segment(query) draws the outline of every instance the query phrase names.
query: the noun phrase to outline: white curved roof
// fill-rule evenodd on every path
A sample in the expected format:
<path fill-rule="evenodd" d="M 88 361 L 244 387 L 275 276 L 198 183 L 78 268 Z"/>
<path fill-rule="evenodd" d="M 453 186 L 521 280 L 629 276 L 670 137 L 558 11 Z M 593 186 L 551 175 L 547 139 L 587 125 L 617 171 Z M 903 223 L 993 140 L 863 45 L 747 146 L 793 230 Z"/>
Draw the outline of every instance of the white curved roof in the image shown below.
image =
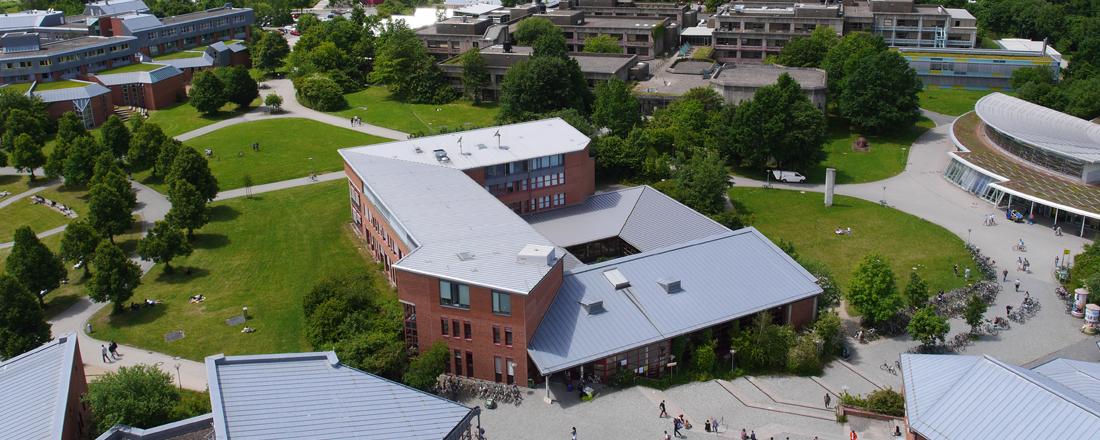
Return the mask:
<path fill-rule="evenodd" d="M 1000 93 L 992 93 L 980 99 L 975 105 L 975 111 L 980 119 L 997 130 L 1036 147 L 1067 157 L 1091 163 L 1100 162 L 1100 125 L 1017 98 Z"/>

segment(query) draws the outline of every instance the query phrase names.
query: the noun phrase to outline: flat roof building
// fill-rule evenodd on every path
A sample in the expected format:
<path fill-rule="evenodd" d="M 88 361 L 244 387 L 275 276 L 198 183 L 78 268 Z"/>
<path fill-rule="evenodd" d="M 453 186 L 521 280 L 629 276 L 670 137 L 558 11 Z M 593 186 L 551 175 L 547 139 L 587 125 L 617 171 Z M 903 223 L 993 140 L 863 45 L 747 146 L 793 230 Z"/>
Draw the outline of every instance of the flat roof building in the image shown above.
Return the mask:
<path fill-rule="evenodd" d="M 916 72 L 924 85 L 951 88 L 982 89 L 997 89 L 1010 90 L 1012 73 L 1017 69 L 1035 67 L 1049 67 L 1053 79 L 1060 76 L 1060 61 L 1052 55 L 1037 51 L 1020 51 L 989 49 L 931 48 L 898 48 L 899 52 Z"/>
<path fill-rule="evenodd" d="M 667 105 L 692 89 L 702 87 L 713 89 L 723 97 L 727 103 L 736 104 L 753 97 L 761 87 L 775 84 L 781 75 L 787 74 L 799 84 L 805 96 L 818 108 L 824 111 L 827 100 L 826 71 L 815 68 L 800 68 L 781 66 L 772 64 L 732 63 L 721 64 L 683 59 L 661 69 L 647 80 L 638 82 L 633 91 L 644 112 L 648 114 Z"/>
<path fill-rule="evenodd" d="M 724 62 L 762 62 L 765 57 L 778 54 L 784 45 L 794 37 L 807 36 L 818 27 L 831 27 L 839 36 L 843 30 L 844 20 L 841 4 L 754 2 L 732 2 L 721 6 L 716 13 L 709 21 L 714 30 L 711 42 L 716 60 Z"/>
<path fill-rule="evenodd" d="M 38 34 L 9 33 L 0 36 L 0 42 L 4 49 L 0 56 L 0 83 L 23 83 L 37 81 L 44 82 L 75 78 L 79 76 L 132 63 L 137 50 L 135 38 L 128 36 L 110 37 L 88 36 L 55 41 L 41 41 Z"/>
<path fill-rule="evenodd" d="M 0 362 L 0 396 L 4 396 L 0 401 L 0 432 L 6 438 L 28 440 L 81 440 L 91 435 L 90 416 L 87 405 L 82 401 L 88 390 L 76 335 L 70 334 L 58 338 L 30 351 Z"/>

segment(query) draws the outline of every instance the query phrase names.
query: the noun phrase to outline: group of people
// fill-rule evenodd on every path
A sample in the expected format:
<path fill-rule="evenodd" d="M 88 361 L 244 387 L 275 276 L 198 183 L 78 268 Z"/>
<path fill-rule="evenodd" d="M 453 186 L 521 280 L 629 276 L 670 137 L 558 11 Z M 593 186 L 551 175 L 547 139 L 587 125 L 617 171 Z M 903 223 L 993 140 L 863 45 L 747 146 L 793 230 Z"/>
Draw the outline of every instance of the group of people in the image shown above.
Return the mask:
<path fill-rule="evenodd" d="M 691 429 L 692 425 L 682 413 L 679 416 L 673 419 L 673 435 L 677 438 L 686 437 L 679 431 L 682 429 Z M 666 404 L 663 399 L 659 404 L 659 418 L 669 417 L 669 415 L 667 411 Z M 705 428 L 707 432 L 711 432 L 712 426 L 716 433 L 718 421 L 711 419 L 707 419 Z M 666 440 L 671 438 L 666 430 L 664 436 Z"/>
<path fill-rule="evenodd" d="M 52 208 L 66 216 L 71 217 L 75 217 L 76 213 L 69 207 L 61 203 L 36 195 L 32 195 L 30 198 L 31 202 L 35 204 L 41 204 Z"/>
<path fill-rule="evenodd" d="M 108 345 L 101 345 L 101 352 L 102 358 L 105 363 L 111 363 L 121 357 L 117 351 L 118 344 L 114 341 L 110 341 Z"/>
<path fill-rule="evenodd" d="M 194 304 L 200 303 L 204 301 L 205 300 L 205 296 L 200 294 L 195 294 L 197 295 L 190 296 L 189 299 L 189 303 Z"/>
<path fill-rule="evenodd" d="M 1017 265 L 1017 270 L 1025 272 L 1030 273 L 1030 263 L 1027 258 L 1021 257 L 1018 256 Z"/>
<path fill-rule="evenodd" d="M 838 227 L 834 230 L 834 234 L 839 236 L 846 235 L 852 235 L 852 231 L 851 227 L 844 228 L 842 227 Z"/>
<path fill-rule="evenodd" d="M 997 225 L 994 214 L 987 214 L 984 220 L 984 225 L 987 226 L 993 226 Z"/>
<path fill-rule="evenodd" d="M 359 116 L 355 116 L 350 119 L 351 126 L 360 126 L 363 124 L 362 120 Z"/>

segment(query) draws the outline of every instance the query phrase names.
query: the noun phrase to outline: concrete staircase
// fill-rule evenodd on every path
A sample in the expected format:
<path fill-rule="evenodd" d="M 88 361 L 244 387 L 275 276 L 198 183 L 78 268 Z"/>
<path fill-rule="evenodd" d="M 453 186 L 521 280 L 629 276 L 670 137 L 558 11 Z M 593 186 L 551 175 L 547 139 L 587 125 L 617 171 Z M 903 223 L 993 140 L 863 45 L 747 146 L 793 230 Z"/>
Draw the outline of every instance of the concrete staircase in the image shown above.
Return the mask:
<path fill-rule="evenodd" d="M 112 113 L 124 122 L 128 121 L 134 113 L 133 108 L 128 106 L 115 106 Z"/>
<path fill-rule="evenodd" d="M 718 384 L 742 404 L 752 408 L 829 421 L 836 421 L 835 411 L 799 402 L 792 402 L 775 398 L 750 378 L 742 378 L 734 381 L 716 380 Z"/>

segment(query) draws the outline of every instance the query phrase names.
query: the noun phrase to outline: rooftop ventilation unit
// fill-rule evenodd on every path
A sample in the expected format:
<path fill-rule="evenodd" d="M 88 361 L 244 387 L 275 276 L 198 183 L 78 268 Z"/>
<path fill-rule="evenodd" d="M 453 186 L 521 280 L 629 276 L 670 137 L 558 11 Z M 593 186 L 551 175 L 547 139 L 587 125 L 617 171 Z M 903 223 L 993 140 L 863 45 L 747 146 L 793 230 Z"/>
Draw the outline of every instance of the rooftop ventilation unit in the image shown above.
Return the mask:
<path fill-rule="evenodd" d="M 445 163 L 449 163 L 450 159 L 447 154 L 447 152 L 443 149 L 434 149 L 433 152 L 436 159 L 440 162 Z"/>
<path fill-rule="evenodd" d="M 625 288 L 630 287 L 630 282 L 621 272 L 616 269 L 610 269 L 603 272 L 604 277 L 607 279 L 616 290 L 620 290 Z"/>
<path fill-rule="evenodd" d="M 681 281 L 678 279 L 668 277 L 657 279 L 657 283 L 666 293 L 671 294 L 679 292 L 682 290 L 681 285 Z"/>
<path fill-rule="evenodd" d="M 423 153 L 423 149 L 420 147 L 418 146 L 414 148 L 414 152 L 418 154 L 419 154 Z"/>
<path fill-rule="evenodd" d="M 473 253 L 469 252 L 460 252 L 456 254 L 460 261 L 468 261 L 472 260 L 476 257 Z"/>
<path fill-rule="evenodd" d="M 517 256 L 517 262 L 526 265 L 540 265 L 553 266 L 556 260 L 555 255 L 555 249 L 553 246 L 528 244 L 521 249 Z"/>
<path fill-rule="evenodd" d="M 488 148 L 488 146 L 482 143 L 480 143 L 476 145 L 478 150 L 483 150 Z"/>
<path fill-rule="evenodd" d="M 594 315 L 605 311 L 602 300 L 598 300 L 590 298 L 582 298 L 579 302 L 583 308 L 584 308 L 588 315 Z"/>

